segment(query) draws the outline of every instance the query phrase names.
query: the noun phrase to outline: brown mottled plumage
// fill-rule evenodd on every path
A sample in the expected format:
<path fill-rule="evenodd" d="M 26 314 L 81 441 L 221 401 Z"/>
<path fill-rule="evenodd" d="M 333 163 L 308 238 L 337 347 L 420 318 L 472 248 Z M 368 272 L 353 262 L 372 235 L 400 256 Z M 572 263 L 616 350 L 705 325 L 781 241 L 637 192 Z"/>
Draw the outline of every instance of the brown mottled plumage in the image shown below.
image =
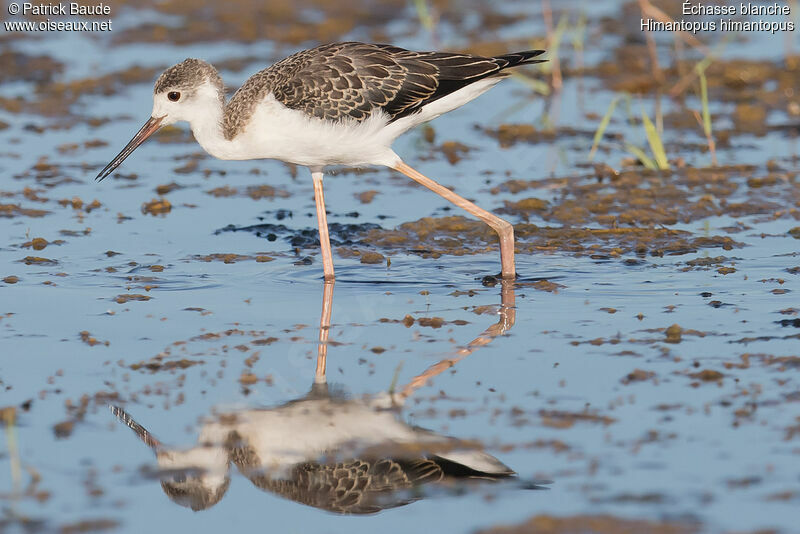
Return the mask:
<path fill-rule="evenodd" d="M 293 501 L 317 508 L 343 514 L 368 514 L 407 504 L 413 500 L 406 495 L 396 495 L 397 492 L 411 489 L 422 482 L 415 479 L 413 469 L 390 459 L 380 459 L 372 461 L 361 459 L 331 464 L 309 463 L 299 464 L 293 467 L 288 477 L 274 478 L 267 473 L 251 473 L 246 475 L 254 486 Z M 432 466 L 439 475 L 433 482 L 441 478 L 441 471 L 436 468 L 434 462 L 422 461 Z"/>
<path fill-rule="evenodd" d="M 211 457 L 204 453 L 217 447 L 210 442 L 188 450 L 166 448 L 121 408 L 111 406 L 112 412 L 156 452 L 159 461 L 162 489 L 171 500 L 196 511 L 212 507 L 222 499 L 231 484 L 227 468 L 231 462 L 256 487 L 292 501 L 341 514 L 368 514 L 408 504 L 422 496 L 414 491 L 425 484 L 466 479 L 499 480 L 514 476 L 513 471 L 492 456 L 490 468 L 476 464 L 469 465 L 445 458 L 456 450 L 479 451 L 471 448 L 462 449 L 467 443 L 417 429 L 421 441 L 404 444 L 390 440 L 360 451 L 356 449 L 358 437 L 351 442 L 334 439 L 327 454 L 292 463 L 273 464 L 271 460 L 260 455 L 258 442 L 261 429 L 239 418 L 236 413 L 223 416 L 228 427 L 220 437 L 219 450 L 224 451 L 218 466 L 205 463 Z M 269 410 L 252 410 L 252 414 L 274 412 L 300 407 L 294 414 L 344 414 L 361 403 L 331 397 L 325 384 L 315 384 L 308 396 Z M 332 421 L 329 428 L 307 425 L 308 435 L 297 435 L 299 441 L 336 426 Z M 215 472 L 220 479 L 213 483 L 206 475 L 213 477 Z M 368 408 L 366 414 L 372 415 L 372 408 Z M 424 437 L 435 439 L 427 442 Z"/>
<path fill-rule="evenodd" d="M 439 482 L 447 476 L 470 476 L 467 469 L 462 469 L 459 475 L 450 472 L 452 463 L 435 457 L 427 458 L 379 458 L 373 459 L 359 458 L 332 463 L 304 462 L 293 466 L 288 473 L 280 477 L 272 476 L 264 467 L 254 450 L 236 434 L 229 443 L 229 454 L 232 461 L 238 468 L 256 487 L 296 502 L 341 514 L 368 514 L 407 504 L 416 499 L 396 492 L 412 489 L 422 484 Z M 507 474 L 498 476 L 485 476 L 485 478 L 503 478 Z"/>
<path fill-rule="evenodd" d="M 250 119 L 256 105 L 270 92 L 286 107 L 301 111 L 310 116 L 333 121 L 348 119 L 363 121 L 377 108 L 394 120 L 403 117 L 429 103 L 480 79 L 498 74 L 505 68 L 526 63 L 541 62 L 533 58 L 544 51 L 530 51 L 487 58 L 473 55 L 436 52 L 415 52 L 390 45 L 345 42 L 324 45 L 296 53 L 253 75 L 233 96 L 225 108 L 223 129 L 226 139 L 232 139 L 241 131 Z"/>

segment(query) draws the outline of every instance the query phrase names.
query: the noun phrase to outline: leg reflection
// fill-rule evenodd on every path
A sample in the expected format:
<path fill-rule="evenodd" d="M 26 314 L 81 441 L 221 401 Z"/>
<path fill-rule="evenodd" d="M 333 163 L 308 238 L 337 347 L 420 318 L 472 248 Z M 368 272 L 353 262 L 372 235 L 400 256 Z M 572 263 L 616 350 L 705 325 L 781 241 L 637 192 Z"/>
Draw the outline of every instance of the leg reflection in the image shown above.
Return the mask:
<path fill-rule="evenodd" d="M 458 362 L 472 353 L 479 348 L 488 344 L 495 338 L 503 335 L 514 326 L 516 316 L 514 283 L 508 280 L 502 280 L 500 318 L 497 323 L 490 326 L 478 337 L 473 340 L 465 347 L 456 352 L 455 356 L 443 359 L 412 379 L 395 397 L 396 403 L 401 404 L 418 389 L 426 384 L 429 380 L 454 366 Z"/>
<path fill-rule="evenodd" d="M 332 310 L 332 302 L 334 285 L 334 281 L 325 279 L 324 286 L 322 308 L 320 323 L 319 338 L 318 354 L 314 384 L 322 384 L 326 383 L 326 370 L 327 348 Z"/>
<path fill-rule="evenodd" d="M 155 452 L 158 464 L 158 476 L 164 493 L 176 503 L 197 510 L 210 508 L 223 498 L 229 488 L 231 463 L 257 488 L 306 505 L 338 513 L 369 514 L 410 503 L 424 496 L 421 487 L 428 484 L 451 484 L 468 479 L 499 480 L 515 475 L 512 469 L 485 451 L 479 442 L 463 440 L 409 425 L 393 407 L 431 379 L 510 329 L 515 321 L 513 284 L 504 282 L 499 320 L 454 355 L 441 361 L 416 377 L 397 394 L 352 398 L 328 394 L 326 382 L 326 360 L 332 311 L 333 281 L 324 284 L 315 381 L 309 394 L 273 407 L 246 408 L 206 417 L 199 429 L 197 443 L 190 448 L 165 446 L 119 407 L 111 406 L 112 412 Z"/>

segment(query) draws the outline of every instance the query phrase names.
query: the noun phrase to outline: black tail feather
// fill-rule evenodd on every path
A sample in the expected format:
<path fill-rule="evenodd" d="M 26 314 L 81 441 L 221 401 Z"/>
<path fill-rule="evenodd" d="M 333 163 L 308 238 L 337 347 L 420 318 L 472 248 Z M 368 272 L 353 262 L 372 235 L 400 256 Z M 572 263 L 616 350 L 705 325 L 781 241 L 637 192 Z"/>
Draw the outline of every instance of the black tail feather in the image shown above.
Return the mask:
<path fill-rule="evenodd" d="M 545 53 L 545 50 L 529 50 L 527 51 L 523 51 L 495 56 L 493 58 L 499 65 L 501 69 L 523 65 L 540 63 L 548 61 L 545 59 L 534 59 Z"/>
<path fill-rule="evenodd" d="M 408 70 L 402 81 L 403 85 L 391 101 L 383 106 L 383 110 L 392 116 L 392 121 L 416 112 L 425 106 L 482 79 L 507 76 L 505 69 L 522 65 L 540 63 L 547 60 L 535 59 L 546 51 L 542 50 L 530 50 L 490 57 L 477 56 L 466 54 L 435 52 L 411 52 L 400 49 L 390 48 L 394 51 L 399 50 L 409 57 L 399 56 L 395 59 Z M 424 90 L 420 98 L 420 88 Z"/>

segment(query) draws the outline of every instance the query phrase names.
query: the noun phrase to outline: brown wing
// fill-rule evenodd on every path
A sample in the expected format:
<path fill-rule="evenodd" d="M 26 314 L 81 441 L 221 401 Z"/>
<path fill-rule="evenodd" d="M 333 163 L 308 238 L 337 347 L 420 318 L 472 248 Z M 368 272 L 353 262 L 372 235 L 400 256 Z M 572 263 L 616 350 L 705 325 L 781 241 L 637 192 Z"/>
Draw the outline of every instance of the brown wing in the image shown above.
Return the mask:
<path fill-rule="evenodd" d="M 409 473 L 405 471 L 401 464 L 389 459 L 373 461 L 357 459 L 333 464 L 322 464 L 311 462 L 299 464 L 293 467 L 288 478 L 271 478 L 268 473 L 252 472 L 245 474 L 255 486 L 300 503 L 342 514 L 370 514 L 392 507 L 401 506 L 410 502 L 408 496 L 393 496 L 395 492 L 411 488 L 413 484 Z"/>
<path fill-rule="evenodd" d="M 269 91 L 287 107 L 302 111 L 310 116 L 333 121 L 348 119 L 363 121 L 376 109 L 380 109 L 394 120 L 419 110 L 422 106 L 481 79 L 498 74 L 507 67 L 543 61 L 534 58 L 544 51 L 528 51 L 494 57 L 483 57 L 465 54 L 434 52 L 416 52 L 389 45 L 345 42 L 325 45 L 294 54 L 253 76 L 237 92 L 227 106 L 225 124 L 226 135 L 233 138 L 245 122 L 255 103 Z"/>
<path fill-rule="evenodd" d="M 394 120 L 413 112 L 430 102 L 453 92 L 480 79 L 497 74 L 507 67 L 527 62 L 544 51 L 532 51 L 489 58 L 465 54 L 434 52 L 416 52 L 389 45 L 348 42 L 322 46 L 288 58 L 274 67 L 291 73 L 272 88 L 275 97 L 288 107 L 301 110 L 312 116 L 330 120 L 339 120 L 347 117 L 360 121 L 366 119 L 375 108 L 380 109 Z"/>
<path fill-rule="evenodd" d="M 349 118 L 359 121 L 366 119 L 374 107 L 388 107 L 398 96 L 408 75 L 408 68 L 400 63 L 390 54 L 375 46 L 358 43 L 337 43 L 302 52 L 296 58 L 292 56 L 272 67 L 286 71 L 292 69 L 291 75 L 280 77 L 272 88 L 272 92 L 278 100 L 291 109 L 298 109 L 311 116 L 334 121 Z M 421 85 L 418 90 L 422 95 L 434 91 L 433 87 Z M 434 72 L 430 66 L 424 66 L 433 76 Z M 302 62 L 298 69 L 297 60 Z"/>
<path fill-rule="evenodd" d="M 533 50 L 492 57 L 485 57 L 473 55 L 441 52 L 416 52 L 389 45 L 370 45 L 382 49 L 407 70 L 402 87 L 393 100 L 382 109 L 395 120 L 419 110 L 422 107 L 479 80 L 489 77 L 500 75 L 504 69 L 520 65 L 544 62 L 534 57 L 544 54 L 544 50 Z"/>

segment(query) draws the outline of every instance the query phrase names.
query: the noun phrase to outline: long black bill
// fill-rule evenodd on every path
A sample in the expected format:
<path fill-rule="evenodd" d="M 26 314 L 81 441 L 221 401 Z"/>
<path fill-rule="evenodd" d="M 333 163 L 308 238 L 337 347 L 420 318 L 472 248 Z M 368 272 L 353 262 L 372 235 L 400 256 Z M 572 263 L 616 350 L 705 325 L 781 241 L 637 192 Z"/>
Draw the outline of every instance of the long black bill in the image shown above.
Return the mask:
<path fill-rule="evenodd" d="M 126 412 L 122 409 L 114 405 L 108 405 L 113 415 L 117 417 L 120 421 L 131 429 L 139 438 L 143 442 L 155 452 L 157 452 L 161 447 L 161 442 L 157 439 L 146 429 L 137 422 Z"/>
<path fill-rule="evenodd" d="M 164 117 L 151 117 L 134 136 L 131 140 L 113 160 L 97 175 L 96 180 L 101 181 L 111 174 L 131 153 L 149 137 L 158 130 Z"/>

